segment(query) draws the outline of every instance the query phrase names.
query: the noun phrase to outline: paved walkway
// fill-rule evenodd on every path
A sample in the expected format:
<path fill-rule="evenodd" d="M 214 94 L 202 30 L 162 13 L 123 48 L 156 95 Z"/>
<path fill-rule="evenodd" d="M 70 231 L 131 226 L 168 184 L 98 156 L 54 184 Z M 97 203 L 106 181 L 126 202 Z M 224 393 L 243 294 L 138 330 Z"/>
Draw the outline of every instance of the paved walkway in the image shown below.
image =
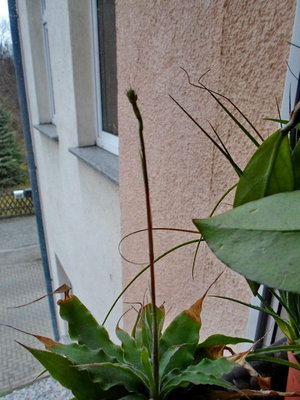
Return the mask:
<path fill-rule="evenodd" d="M 35 217 L 21 217 L 8 219 L 0 219 L 0 323 L 8 324 L 23 330 L 45 336 L 53 337 L 50 315 L 47 298 L 28 306 L 17 309 L 7 309 L 10 307 L 30 302 L 46 293 L 43 271 L 39 251 Z M 26 350 L 16 343 L 16 340 L 27 345 L 38 347 L 39 343 L 33 338 L 4 326 L 0 326 L 0 395 L 30 382 L 44 369 Z"/>

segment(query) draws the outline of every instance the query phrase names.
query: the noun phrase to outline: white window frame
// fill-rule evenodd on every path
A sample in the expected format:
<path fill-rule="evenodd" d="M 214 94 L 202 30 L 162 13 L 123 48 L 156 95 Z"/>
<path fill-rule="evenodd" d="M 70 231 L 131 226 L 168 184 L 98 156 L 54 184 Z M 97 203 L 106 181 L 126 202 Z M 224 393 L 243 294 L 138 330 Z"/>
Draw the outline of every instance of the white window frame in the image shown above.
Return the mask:
<path fill-rule="evenodd" d="M 100 147 L 116 155 L 119 155 L 119 139 L 118 135 L 113 134 L 103 130 L 102 121 L 101 92 L 101 88 L 100 65 L 99 50 L 98 25 L 97 4 L 97 0 L 90 0 L 91 20 L 91 28 L 93 63 L 94 89 L 94 98 L 96 121 L 96 127 L 97 133 L 96 140 L 96 144 Z"/>

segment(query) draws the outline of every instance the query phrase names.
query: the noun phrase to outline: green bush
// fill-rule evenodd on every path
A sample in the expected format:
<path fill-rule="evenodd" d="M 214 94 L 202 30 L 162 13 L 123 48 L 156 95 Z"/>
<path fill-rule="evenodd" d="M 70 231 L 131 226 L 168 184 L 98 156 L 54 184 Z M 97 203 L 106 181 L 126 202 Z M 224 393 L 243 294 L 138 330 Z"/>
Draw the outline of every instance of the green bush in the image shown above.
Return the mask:
<path fill-rule="evenodd" d="M 25 176 L 24 172 L 22 168 L 22 163 L 23 159 L 21 151 L 16 139 L 15 133 L 12 127 L 12 121 L 11 114 L 0 105 L 0 189 L 6 189 L 23 182 Z"/>

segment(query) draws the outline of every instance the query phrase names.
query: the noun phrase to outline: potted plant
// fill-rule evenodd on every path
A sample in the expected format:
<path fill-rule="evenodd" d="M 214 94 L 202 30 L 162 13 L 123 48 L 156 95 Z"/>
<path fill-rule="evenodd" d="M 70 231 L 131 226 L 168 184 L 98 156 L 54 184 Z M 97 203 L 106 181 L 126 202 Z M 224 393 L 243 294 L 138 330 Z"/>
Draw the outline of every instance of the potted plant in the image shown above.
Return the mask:
<path fill-rule="evenodd" d="M 151 209 L 146 157 L 143 135 L 143 122 L 137 103 L 137 96 L 133 90 L 128 90 L 128 97 L 139 124 L 139 132 L 146 201 L 149 249 L 149 265 L 143 271 L 149 268 L 151 285 L 151 302 L 138 310 L 136 322 L 130 335 L 118 326 L 115 332 L 121 344 L 113 344 L 104 326 L 99 324 L 76 296 L 70 294 L 70 288 L 65 286 L 55 292 L 63 291 L 65 295 L 64 299 L 58 301 L 61 317 L 68 322 L 69 334 L 73 342 L 69 344 L 55 342 L 49 338 L 33 335 L 45 345 L 46 350 L 33 349 L 23 345 L 28 350 L 38 359 L 54 378 L 66 387 L 72 390 L 76 400 L 93 400 L 108 399 L 141 400 L 212 399 L 216 400 L 257 396 L 283 395 L 269 389 L 269 379 L 263 378 L 245 359 L 250 355 L 250 350 L 241 354 L 235 354 L 228 346 L 234 344 L 252 341 L 245 339 L 215 334 L 199 344 L 199 333 L 201 326 L 200 312 L 207 292 L 189 308 L 181 313 L 163 330 L 165 312 L 163 306 L 157 306 L 155 292 L 155 280 Z M 247 389 L 242 391 L 225 377 L 237 365 L 242 366 L 258 384 L 258 390 Z M 202 231 L 202 226 L 208 221 L 195 221 Z M 224 350 L 229 350 L 229 356 L 224 356 Z"/>

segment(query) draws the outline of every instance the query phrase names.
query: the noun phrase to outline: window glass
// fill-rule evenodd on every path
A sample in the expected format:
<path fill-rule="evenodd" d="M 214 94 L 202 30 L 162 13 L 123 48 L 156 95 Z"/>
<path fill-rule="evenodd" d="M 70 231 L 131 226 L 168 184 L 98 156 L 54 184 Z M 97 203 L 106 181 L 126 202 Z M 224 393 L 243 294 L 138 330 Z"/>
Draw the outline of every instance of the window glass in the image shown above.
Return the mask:
<path fill-rule="evenodd" d="M 117 99 L 117 76 L 116 51 L 115 0 L 97 0 L 98 21 L 99 53 L 101 100 L 102 122 L 102 130 L 117 135 L 118 130 Z"/>

